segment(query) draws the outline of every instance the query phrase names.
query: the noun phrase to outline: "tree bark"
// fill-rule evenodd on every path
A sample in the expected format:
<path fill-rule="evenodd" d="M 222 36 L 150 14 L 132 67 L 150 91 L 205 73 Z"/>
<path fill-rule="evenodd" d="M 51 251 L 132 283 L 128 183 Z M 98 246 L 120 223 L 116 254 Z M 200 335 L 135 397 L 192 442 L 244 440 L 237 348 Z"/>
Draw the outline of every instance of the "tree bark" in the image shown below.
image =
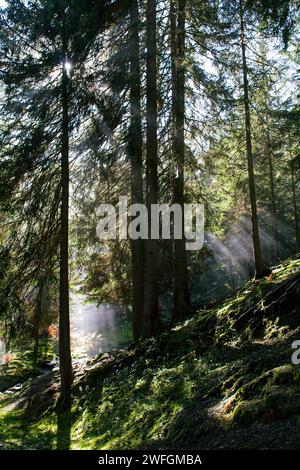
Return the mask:
<path fill-rule="evenodd" d="M 175 0 L 171 1 L 171 41 L 176 43 L 171 45 L 173 86 L 172 85 L 173 131 L 173 156 L 175 163 L 174 167 L 175 171 L 173 183 L 173 193 L 174 203 L 180 205 L 182 209 L 182 221 L 183 235 L 181 239 L 174 240 L 174 273 L 173 296 L 173 311 L 172 322 L 175 323 L 182 320 L 189 311 L 190 307 L 189 285 L 188 280 L 187 257 L 185 246 L 184 227 L 184 176 L 185 154 L 184 120 L 185 114 L 185 41 L 185 12 L 186 4 L 185 0 L 178 0 L 178 9 L 176 9 Z M 176 24 L 176 15 L 178 19 Z"/>
<path fill-rule="evenodd" d="M 269 170 L 269 177 L 271 197 L 272 221 L 272 231 L 273 241 L 274 257 L 277 262 L 278 248 L 278 240 L 277 217 L 277 209 L 276 200 L 275 185 L 274 176 L 273 161 L 271 149 L 270 138 L 270 134 L 267 128 L 267 154 Z"/>
<path fill-rule="evenodd" d="M 130 31 L 129 36 L 130 72 L 130 99 L 131 117 L 129 141 L 129 153 L 131 164 L 131 204 L 143 204 L 143 177 L 142 138 L 141 96 L 141 73 L 140 66 L 139 13 L 137 0 L 133 0 L 130 9 Z M 131 240 L 132 272 L 132 313 L 133 335 L 134 339 L 138 340 L 142 334 L 143 314 L 144 292 L 144 239 Z"/>
<path fill-rule="evenodd" d="M 69 117 L 68 104 L 69 106 L 68 85 L 69 79 L 65 67 L 63 67 L 62 86 L 62 137 L 61 160 L 61 209 L 60 232 L 60 293 L 59 306 L 60 310 L 59 321 L 59 352 L 61 385 L 61 392 L 62 404 L 68 408 L 71 398 L 71 388 L 73 379 L 71 353 L 70 340 L 69 292 L 69 256 L 68 252 L 69 244 L 69 148 Z"/>
<path fill-rule="evenodd" d="M 251 129 L 251 119 L 249 103 L 249 94 L 248 73 L 246 55 L 245 33 L 244 22 L 244 12 L 243 1 L 240 0 L 239 7 L 240 5 L 240 20 L 241 42 L 242 57 L 243 79 L 244 101 L 245 119 L 246 141 L 249 186 L 251 210 L 252 228 L 252 233 L 254 253 L 256 277 L 260 278 L 270 273 L 270 269 L 263 263 L 261 251 L 260 239 L 258 223 L 256 194 L 253 157 Z"/>
<path fill-rule="evenodd" d="M 296 191 L 296 187 L 294 171 L 293 163 L 291 160 L 291 168 L 292 188 L 293 200 L 294 220 L 295 231 L 296 241 L 297 251 L 300 252 L 300 237 L 299 220 L 297 202 Z"/>
<path fill-rule="evenodd" d="M 152 204 L 157 204 L 158 198 L 158 166 L 157 143 L 157 63 L 156 40 L 156 0 L 147 0 L 146 23 L 147 23 L 146 30 L 147 63 L 146 108 L 146 135 L 147 139 L 146 148 L 146 205 L 148 212 L 148 238 L 145 242 L 145 279 L 143 333 L 143 337 L 148 337 L 156 334 L 159 310 L 158 293 L 158 240 L 151 240 L 151 208 Z"/>

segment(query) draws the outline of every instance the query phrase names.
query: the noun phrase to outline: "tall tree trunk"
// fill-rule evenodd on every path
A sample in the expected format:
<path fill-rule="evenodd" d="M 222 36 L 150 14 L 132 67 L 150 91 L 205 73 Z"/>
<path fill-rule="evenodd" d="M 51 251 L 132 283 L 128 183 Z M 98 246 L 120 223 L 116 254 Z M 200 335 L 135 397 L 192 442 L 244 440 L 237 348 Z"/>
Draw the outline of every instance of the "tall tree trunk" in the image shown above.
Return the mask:
<path fill-rule="evenodd" d="M 268 129 L 267 132 L 267 154 L 269 170 L 269 177 L 271 197 L 272 224 L 272 233 L 273 239 L 274 257 L 277 261 L 278 249 L 278 239 L 277 216 L 277 210 L 275 190 L 274 172 L 273 165 L 273 161 L 271 149 L 270 134 Z"/>
<path fill-rule="evenodd" d="M 172 85 L 173 131 L 173 157 L 175 161 L 175 173 L 173 183 L 173 189 L 174 203 L 179 204 L 182 209 L 182 228 L 184 229 L 184 176 L 185 152 L 184 123 L 185 111 L 185 72 L 184 68 L 185 54 L 185 10 L 186 4 L 185 0 L 178 0 L 178 10 L 175 5 L 175 0 L 171 1 L 171 41 L 176 43 L 171 45 L 173 86 Z M 190 302 L 186 251 L 185 244 L 184 230 L 182 238 L 174 241 L 174 274 L 173 297 L 173 311 L 172 322 L 175 323 L 182 320 L 190 309 Z M 176 31 L 176 15 L 178 19 Z"/>
<path fill-rule="evenodd" d="M 131 117 L 129 141 L 129 152 L 131 164 L 131 204 L 143 204 L 143 169 L 142 146 L 141 99 L 141 72 L 140 68 L 139 15 L 138 4 L 137 0 L 133 0 L 130 9 L 130 36 L 129 40 L 130 58 L 130 97 Z M 144 239 L 131 240 L 132 268 L 132 304 L 133 326 L 133 335 L 135 340 L 139 339 L 142 333 L 143 315 L 144 291 Z"/>
<path fill-rule="evenodd" d="M 59 306 L 60 310 L 59 321 L 59 352 L 61 385 L 61 392 L 62 404 L 66 407 L 70 406 L 71 394 L 71 387 L 73 379 L 71 354 L 70 339 L 69 295 L 69 257 L 68 252 L 69 244 L 68 240 L 69 232 L 69 117 L 68 106 L 69 102 L 68 89 L 68 83 L 69 79 L 65 67 L 63 67 L 62 86 L 62 137 L 61 160 L 61 209 L 60 232 L 60 299 Z"/>
<path fill-rule="evenodd" d="M 293 162 L 291 161 L 291 168 L 292 188 L 293 200 L 294 220 L 295 231 L 296 241 L 297 251 L 300 252 L 300 235 L 299 220 L 297 202 L 296 191 L 296 187 L 294 171 Z"/>
<path fill-rule="evenodd" d="M 147 0 L 146 25 L 147 67 L 147 78 L 146 93 L 147 97 L 146 124 L 147 141 L 146 148 L 146 205 L 148 212 L 148 238 L 145 242 L 145 273 L 144 284 L 145 282 L 144 301 L 143 336 L 146 337 L 154 335 L 157 330 L 157 325 L 159 308 L 158 297 L 158 257 L 159 249 L 158 240 L 151 240 L 151 210 L 152 204 L 157 204 L 158 200 L 158 166 L 157 143 L 157 63 L 156 40 L 156 0 Z"/>
<path fill-rule="evenodd" d="M 262 259 L 257 212 L 257 206 L 255 184 L 254 169 L 252 145 L 251 126 L 251 120 L 249 102 L 249 94 L 248 73 L 246 55 L 245 33 L 244 24 L 244 12 L 243 1 L 240 0 L 240 20 L 241 42 L 242 56 L 243 78 L 244 101 L 245 117 L 246 141 L 249 186 L 251 210 L 252 228 L 252 232 L 254 251 L 255 265 L 256 277 L 260 278 L 270 273 L 270 269 L 265 266 Z"/>

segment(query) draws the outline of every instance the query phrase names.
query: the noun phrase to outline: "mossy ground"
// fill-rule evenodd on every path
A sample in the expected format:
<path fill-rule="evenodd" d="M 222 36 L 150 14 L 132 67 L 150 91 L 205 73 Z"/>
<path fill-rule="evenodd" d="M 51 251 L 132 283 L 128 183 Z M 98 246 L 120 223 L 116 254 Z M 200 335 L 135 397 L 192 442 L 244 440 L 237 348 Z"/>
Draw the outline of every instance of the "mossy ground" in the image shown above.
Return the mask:
<path fill-rule="evenodd" d="M 73 391 L 73 405 L 71 413 L 56 415 L 54 405 L 58 390 L 57 376 L 50 374 L 32 380 L 21 389 L 0 399 L 0 444 L 2 448 L 52 449 L 59 448 L 84 449 L 106 449 L 239 448 L 300 448 L 300 367 L 292 364 L 292 342 L 300 337 L 300 260 L 298 256 L 277 266 L 270 277 L 257 282 L 251 281 L 233 297 L 207 310 L 203 311 L 155 339 L 137 344 L 126 350 L 100 356 L 90 363 L 87 370 L 78 370 Z"/>

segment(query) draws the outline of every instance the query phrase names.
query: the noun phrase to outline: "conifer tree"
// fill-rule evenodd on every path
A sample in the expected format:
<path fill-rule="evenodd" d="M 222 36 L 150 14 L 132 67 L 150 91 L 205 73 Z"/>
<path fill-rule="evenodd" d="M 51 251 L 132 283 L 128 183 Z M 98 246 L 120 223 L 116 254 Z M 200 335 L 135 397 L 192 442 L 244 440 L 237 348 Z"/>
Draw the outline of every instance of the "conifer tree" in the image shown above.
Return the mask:
<path fill-rule="evenodd" d="M 158 202 L 158 153 L 157 130 L 157 31 L 156 8 L 156 0 L 147 0 L 146 19 L 146 53 L 147 73 L 146 96 L 147 101 L 146 108 L 146 205 L 148 212 L 148 237 L 145 241 L 145 269 L 144 286 L 145 284 L 144 297 L 143 336 L 146 337 L 154 335 L 157 331 L 157 326 L 159 310 L 158 291 L 158 262 L 159 248 L 157 240 L 151 238 L 151 229 L 153 225 L 152 221 L 151 210 L 152 206 Z"/>
<path fill-rule="evenodd" d="M 182 238 L 174 240 L 174 275 L 173 298 L 173 322 L 181 321 L 188 312 L 190 308 L 190 301 L 188 280 L 187 257 L 185 246 L 184 227 L 184 178 L 185 156 L 185 68 L 185 40 L 186 4 L 185 0 L 179 0 L 178 3 L 172 0 L 170 13 L 171 19 L 170 26 L 172 29 L 171 34 L 171 55 L 173 75 L 172 100 L 173 118 L 173 140 L 174 178 L 173 188 L 174 196 L 174 203 L 179 205 L 182 210 Z"/>
<path fill-rule="evenodd" d="M 130 107 L 131 119 L 129 135 L 129 151 L 131 166 L 131 204 L 143 204 L 143 150 L 142 127 L 141 92 L 140 42 L 139 33 L 140 20 L 138 4 L 137 0 L 133 0 L 130 9 L 129 45 L 130 67 Z M 141 336 L 143 320 L 144 284 L 144 241 L 140 238 L 136 240 L 131 240 L 132 262 L 132 304 L 133 326 L 133 335 L 136 340 Z"/>

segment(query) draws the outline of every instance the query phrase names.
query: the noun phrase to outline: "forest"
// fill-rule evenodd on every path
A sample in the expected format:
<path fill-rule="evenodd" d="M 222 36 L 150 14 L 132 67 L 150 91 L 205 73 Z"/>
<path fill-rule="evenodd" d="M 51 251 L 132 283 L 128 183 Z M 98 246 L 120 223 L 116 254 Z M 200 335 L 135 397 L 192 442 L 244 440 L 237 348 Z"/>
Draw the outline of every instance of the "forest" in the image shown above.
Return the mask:
<path fill-rule="evenodd" d="M 300 450 L 300 88 L 300 3 L 295 0 L 0 0 L 0 461 L 6 450 L 37 450 L 149 451 L 155 454 L 163 450 L 202 451 L 227 449 Z"/>

